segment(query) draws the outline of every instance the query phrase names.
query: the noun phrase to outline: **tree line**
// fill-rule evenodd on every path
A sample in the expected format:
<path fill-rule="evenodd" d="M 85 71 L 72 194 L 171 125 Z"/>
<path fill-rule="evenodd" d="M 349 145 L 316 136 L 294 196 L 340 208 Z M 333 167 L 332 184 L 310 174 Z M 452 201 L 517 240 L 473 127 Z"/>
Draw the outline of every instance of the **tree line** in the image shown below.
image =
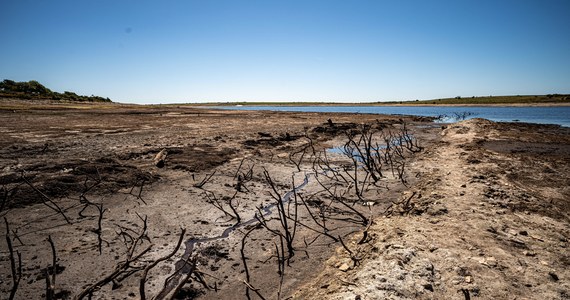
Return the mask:
<path fill-rule="evenodd" d="M 30 100 L 36 100 L 40 99 L 49 100 L 65 100 L 70 101 L 93 102 L 113 102 L 108 98 L 92 95 L 90 96 L 78 95 L 73 92 L 66 91 L 62 93 L 52 91 L 41 84 L 37 81 L 33 80 L 26 82 L 18 82 L 6 79 L 0 82 L 0 98 L 10 98 Z"/>

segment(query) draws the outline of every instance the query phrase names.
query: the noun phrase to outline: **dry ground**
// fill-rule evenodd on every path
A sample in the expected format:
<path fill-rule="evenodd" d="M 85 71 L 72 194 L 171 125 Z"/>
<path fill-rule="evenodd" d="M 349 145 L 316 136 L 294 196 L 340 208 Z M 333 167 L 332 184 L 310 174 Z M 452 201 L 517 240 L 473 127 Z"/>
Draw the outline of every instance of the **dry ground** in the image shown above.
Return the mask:
<path fill-rule="evenodd" d="M 390 215 L 376 218 L 370 230 L 374 236 L 373 242 L 363 245 L 351 245 L 359 250 L 362 260 L 355 267 L 342 249 L 327 262 L 326 271 L 295 295 L 299 299 L 558 299 L 570 299 L 570 253 L 569 249 L 570 227 L 570 131 L 554 126 L 511 124 L 497 124 L 486 120 L 477 119 L 450 125 L 441 132 L 442 139 L 415 161 L 413 169 L 421 172 L 421 178 L 401 199 L 412 199 L 407 205 L 394 206 Z M 338 269 L 344 264 L 350 264 L 351 268 L 344 272 Z"/>
<path fill-rule="evenodd" d="M 160 265 L 150 273 L 146 292 L 153 297 L 162 289 L 164 279 L 178 266 L 193 240 L 218 236 L 237 222 L 212 205 L 212 200 L 223 202 L 235 194 L 234 204 L 243 222 L 252 219 L 259 206 L 265 207 L 273 201 L 264 171 L 271 175 L 279 194 L 284 194 L 291 189 L 292 184 L 299 185 L 312 167 L 304 159 L 299 171 L 288 156 L 309 141 L 304 135 L 310 136 L 316 148 L 323 149 L 341 143 L 344 132 L 366 122 L 397 128 L 402 118 L 368 115 L 224 111 L 179 107 L 76 106 L 48 104 L 33 106 L 10 103 L 10 107 L 2 111 L 0 150 L 2 199 L 0 212 L 10 226 L 9 234 L 14 250 L 22 255 L 23 271 L 16 298 L 35 298 L 45 292 L 45 272 L 51 264 L 50 244 L 46 240 L 50 235 L 54 241 L 58 263 L 56 290 L 58 297 L 73 297 L 108 275 L 127 258 L 129 247 L 144 227 L 143 218 L 147 219 L 147 233 L 136 248 L 136 254 L 152 245 L 135 267 L 143 266 L 173 250 L 182 228 L 186 229 L 185 243 L 172 259 Z M 190 298 L 197 296 L 213 299 L 245 296 L 240 251 L 241 238 L 249 228 L 242 225 L 226 238 L 194 245 L 193 254 L 200 257 L 198 266 L 203 273 L 210 290 L 193 280 L 177 297 Z M 253 232 L 245 248 L 250 264 L 252 280 L 266 295 L 275 295 L 279 280 L 273 260 L 275 240 L 264 231 Z M 283 293 L 290 293 L 318 269 L 339 243 L 319 239 L 290 260 L 291 271 L 283 283 Z M 138 282 L 141 271 L 125 279 L 120 278 L 98 290 L 95 296 L 103 299 L 139 297 Z M 8 293 L 12 284 L 9 249 L 3 239 L 1 254 L 2 271 L 0 275 L 2 293 Z M 359 229 L 358 225 L 339 222 L 335 234 L 344 236 Z M 236 173 L 253 173 L 240 192 L 236 193 Z M 164 148 L 168 153 L 165 167 L 157 168 L 152 158 Z M 307 229 L 298 229 L 299 243 L 316 238 Z M 308 192 L 318 190 L 317 184 L 312 179 L 302 190 Z M 202 179 L 214 174 L 203 187 L 196 186 Z M 394 191 L 403 188 L 396 182 L 387 184 L 395 185 Z M 54 209 L 56 204 L 65 214 L 59 214 Z M 6 224 L 2 222 L 0 230 L 6 233 Z M 99 226 L 100 209 L 104 212 Z M 293 159 L 300 160 L 299 152 Z"/>
<path fill-rule="evenodd" d="M 128 257 L 129 236 L 135 238 L 143 229 L 143 218 L 147 218 L 147 233 L 135 253 L 152 246 L 133 266 L 141 268 L 173 251 L 182 228 L 187 230 L 181 250 L 151 271 L 145 288 L 148 298 L 158 294 L 166 277 L 183 263 L 184 253 L 192 252 L 205 284 L 194 276 L 175 297 L 186 299 L 245 299 L 245 275 L 241 253 L 242 245 L 249 265 L 250 283 L 269 299 L 276 299 L 280 285 L 282 299 L 294 294 L 298 299 L 464 298 L 535 298 L 556 299 L 568 297 L 568 227 L 570 131 L 552 126 L 493 123 L 479 119 L 451 125 L 445 129 L 420 119 L 371 115 L 225 111 L 181 107 L 73 106 L 46 105 L 33 107 L 12 104 L 0 112 L 0 178 L 2 207 L 0 213 L 8 221 L 13 249 L 22 255 L 23 268 L 16 299 L 40 298 L 45 291 L 45 271 L 53 264 L 48 235 L 53 239 L 57 255 L 56 298 L 71 298 L 109 274 Z M 342 245 L 307 228 L 298 228 L 295 255 L 288 262 L 281 285 L 275 248 L 279 249 L 279 240 L 265 230 L 255 230 L 243 239 L 254 223 L 235 227 L 228 237 L 195 244 L 195 240 L 219 236 L 237 221 L 212 205 L 212 200 L 226 201 L 231 197 L 243 224 L 254 217 L 257 207 L 266 207 L 274 201 L 264 170 L 270 175 L 280 196 L 309 178 L 299 193 L 319 210 L 327 198 L 312 174 L 314 166 L 306 156 L 298 167 L 292 162 L 301 159 L 298 151 L 307 145 L 309 135 L 318 151 L 346 143 L 346 133 L 364 123 L 399 131 L 404 118 L 426 150 L 409 157 L 406 186 L 387 174 L 379 186 L 368 189 L 364 200 L 354 206 L 374 221 L 367 231 L 369 238 L 359 245 L 365 226 L 345 219 L 328 221 L 333 236 L 342 236 L 356 261 L 351 259 Z M 138 299 L 141 271 L 115 280 L 94 293 L 95 299 Z M 5 239 L 0 244 L 0 293 L 7 295 L 13 283 L 8 248 Z M 163 148 L 169 152 L 164 169 L 155 167 L 153 159 Z M 98 248 L 98 209 L 93 204 L 81 212 L 87 201 L 101 205 L 101 253 Z M 60 206 L 71 224 L 45 204 L 48 198 Z M 252 175 L 238 192 L 237 174 L 244 175 L 250 169 Z M 310 225 L 310 217 L 299 203 L 299 220 Z M 342 166 L 347 160 L 331 152 L 333 164 Z M 212 178 L 199 188 L 195 185 L 211 174 Z M 6 225 L 2 222 L 0 232 L 6 234 Z"/>

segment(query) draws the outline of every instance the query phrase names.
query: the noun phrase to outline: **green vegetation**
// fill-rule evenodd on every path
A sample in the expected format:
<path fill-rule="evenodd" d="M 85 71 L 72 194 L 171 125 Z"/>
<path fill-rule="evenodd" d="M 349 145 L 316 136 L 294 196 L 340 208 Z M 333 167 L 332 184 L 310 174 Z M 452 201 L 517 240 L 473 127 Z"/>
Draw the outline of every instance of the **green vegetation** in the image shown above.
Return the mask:
<path fill-rule="evenodd" d="M 90 102 L 111 102 L 110 98 L 105 98 L 97 96 L 86 96 L 78 95 L 72 92 L 66 91 L 63 93 L 54 92 L 44 86 L 38 82 L 34 80 L 26 82 L 17 82 L 6 79 L 0 83 L 0 98 L 6 98 L 30 100 L 60 100 L 67 101 Z"/>
<path fill-rule="evenodd" d="M 379 102 L 374 104 L 394 104 L 417 105 L 474 105 L 505 104 L 535 104 L 566 103 L 570 103 L 570 95 L 560 94 L 550 94 L 546 95 L 527 95 L 505 96 L 501 96 L 463 97 L 459 96 L 452 98 L 448 98 L 429 100 L 401 101 L 403 102 Z"/>

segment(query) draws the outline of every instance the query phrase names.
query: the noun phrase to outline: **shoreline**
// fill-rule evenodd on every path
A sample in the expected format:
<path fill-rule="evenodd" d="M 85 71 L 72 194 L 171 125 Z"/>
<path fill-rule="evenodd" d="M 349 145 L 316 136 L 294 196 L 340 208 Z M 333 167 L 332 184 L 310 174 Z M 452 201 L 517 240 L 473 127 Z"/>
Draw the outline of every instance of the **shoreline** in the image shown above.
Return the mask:
<path fill-rule="evenodd" d="M 337 102 L 234 102 L 188 103 L 174 103 L 152 104 L 139 103 L 117 102 L 91 102 L 71 101 L 67 100 L 63 101 L 46 99 L 28 100 L 9 98 L 0 98 L 0 105 L 7 103 L 13 105 L 26 107 L 28 108 L 32 105 L 50 105 L 73 106 L 100 107 L 128 106 L 139 107 L 169 107 L 173 106 L 194 107 L 233 107 L 237 106 L 248 107 L 268 106 L 283 107 L 342 107 L 351 106 L 374 107 L 438 107 L 563 107 L 570 106 L 570 101 L 562 102 L 530 102 L 510 103 L 509 102 L 499 103 L 427 103 L 428 101 L 417 103 L 412 101 L 408 102 L 398 103 L 391 102 L 387 103 L 381 103 L 375 102 L 365 103 L 357 102 L 353 103 Z"/>
<path fill-rule="evenodd" d="M 246 104 L 206 103 L 184 103 L 178 104 L 174 103 L 170 104 L 147 104 L 150 105 L 171 105 L 192 106 L 199 107 L 203 106 L 212 108 L 219 107 L 234 107 L 238 106 L 243 107 L 255 107 L 264 106 L 273 107 L 271 106 L 280 107 L 348 107 L 352 106 L 359 107 L 464 107 L 541 107 L 551 107 L 570 106 L 570 102 L 558 103 L 554 102 L 550 103 L 512 103 L 478 104 L 474 103 L 470 104 L 415 104 L 411 103 L 409 104 L 388 104 L 366 103 L 320 103 L 316 102 L 314 103 L 265 103 L 261 104 L 251 103 Z"/>

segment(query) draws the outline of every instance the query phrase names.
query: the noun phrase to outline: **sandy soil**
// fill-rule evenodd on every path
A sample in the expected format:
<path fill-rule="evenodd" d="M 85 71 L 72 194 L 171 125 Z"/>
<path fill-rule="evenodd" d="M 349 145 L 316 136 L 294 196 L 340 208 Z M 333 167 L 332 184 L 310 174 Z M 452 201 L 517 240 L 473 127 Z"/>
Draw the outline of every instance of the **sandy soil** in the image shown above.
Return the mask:
<path fill-rule="evenodd" d="M 568 274 L 569 169 L 570 131 L 559 127 L 518 124 L 498 124 L 478 119 L 450 125 L 444 129 L 423 119 L 372 115 L 225 111 L 181 107 L 79 106 L 20 106 L 10 103 L 10 108 L 0 111 L 0 154 L 1 216 L 7 219 L 0 227 L 22 259 L 22 273 L 15 299 L 39 298 L 46 293 L 46 271 L 51 279 L 52 254 L 48 237 L 52 238 L 57 258 L 55 298 L 73 298 L 122 267 L 127 271 L 92 292 L 95 299 L 140 299 L 139 285 L 144 268 L 175 250 L 182 228 L 187 229 L 180 249 L 149 271 L 145 287 L 147 298 L 208 299 L 246 299 L 246 281 L 267 299 L 294 297 L 300 299 L 454 298 L 534 298 L 555 299 L 569 297 Z M 380 132 L 401 132 L 403 121 L 424 150 L 406 155 L 405 185 L 388 170 L 376 184 L 367 184 L 358 198 L 352 185 L 315 173 L 315 158 L 324 156 L 322 150 L 346 144 L 347 132 L 357 132 L 365 122 Z M 275 200 L 301 185 L 296 198 L 292 194 L 286 210 L 300 225 L 290 220 L 289 229 L 295 227 L 294 256 L 284 259 L 287 249 L 275 233 L 284 232 Z M 0 244 L 0 294 L 9 295 L 13 282 L 8 245 L 5 238 Z M 163 281 L 181 267 L 187 258 L 195 264 L 195 271 L 175 296 Z M 329 167 L 350 173 L 351 161 L 341 154 L 326 151 Z M 374 222 L 366 225 L 351 209 L 334 201 L 339 190 L 355 210 Z M 163 149 L 168 153 L 164 168 L 158 168 L 153 158 Z M 268 210 L 266 228 L 257 226 L 254 214 Z M 325 215 L 327 236 L 311 215 Z M 249 289 L 252 300 L 258 297 L 253 289 Z M 359 167 L 357 174 L 361 179 L 365 173 Z"/>

